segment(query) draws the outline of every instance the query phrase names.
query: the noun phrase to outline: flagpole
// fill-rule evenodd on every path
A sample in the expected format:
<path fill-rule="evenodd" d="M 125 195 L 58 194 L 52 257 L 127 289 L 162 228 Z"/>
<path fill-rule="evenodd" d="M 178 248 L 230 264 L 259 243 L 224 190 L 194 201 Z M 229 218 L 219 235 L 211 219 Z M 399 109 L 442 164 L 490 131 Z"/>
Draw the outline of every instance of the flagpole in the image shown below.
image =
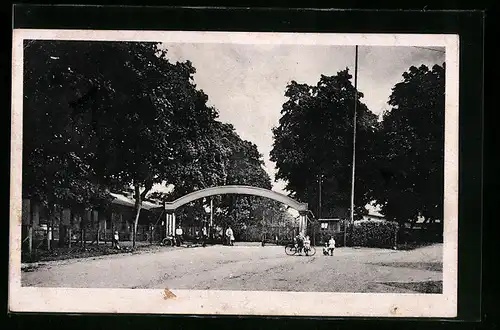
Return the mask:
<path fill-rule="evenodd" d="M 350 222 L 352 226 L 354 219 L 354 203 L 355 181 L 355 172 L 356 150 L 356 140 L 357 118 L 357 114 L 358 92 L 357 87 L 358 65 L 358 44 L 355 47 L 355 62 L 354 85 L 355 91 L 354 104 L 353 127 L 353 148 L 352 167 L 351 190 L 351 197 L 350 218 Z M 346 244 L 346 227 L 344 233 L 344 244 Z"/>

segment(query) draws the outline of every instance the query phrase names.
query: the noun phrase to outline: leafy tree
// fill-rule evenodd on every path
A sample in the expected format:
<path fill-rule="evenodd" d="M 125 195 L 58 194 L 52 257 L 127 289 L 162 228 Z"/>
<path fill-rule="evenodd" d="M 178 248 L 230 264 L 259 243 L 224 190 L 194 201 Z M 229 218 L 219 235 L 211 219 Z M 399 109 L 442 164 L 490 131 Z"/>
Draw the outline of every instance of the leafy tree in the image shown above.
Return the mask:
<path fill-rule="evenodd" d="M 67 206 L 82 212 L 86 209 L 107 206 L 110 201 L 106 185 L 100 180 L 97 172 L 89 165 L 88 160 L 95 154 L 92 142 L 88 138 L 91 133 L 90 127 L 76 112 L 72 102 L 78 97 L 77 88 L 78 81 L 86 86 L 74 73 L 71 63 L 67 61 L 68 57 L 62 55 L 66 50 L 60 49 L 56 43 L 37 41 L 26 41 L 24 47 L 24 91 L 23 114 L 23 171 L 22 190 L 24 198 L 31 198 L 45 207 L 49 218 L 49 226 L 53 225 L 55 206 Z"/>
<path fill-rule="evenodd" d="M 263 164 L 262 156 L 259 152 L 256 145 L 248 141 L 242 140 L 234 130 L 231 124 L 222 124 L 219 128 L 219 147 L 224 157 L 224 169 L 223 185 L 246 185 L 259 187 L 267 189 L 271 189 L 271 181 L 268 175 L 263 168 Z M 231 225 L 234 227 L 236 235 L 241 223 L 248 222 L 252 206 L 255 202 L 257 198 L 250 196 L 225 195 L 215 198 L 215 203 L 221 211 L 216 214 L 216 221 L 224 226 Z"/>
<path fill-rule="evenodd" d="M 204 135 L 217 115 L 215 109 L 206 106 L 207 96 L 192 83 L 192 75 L 196 72 L 190 62 L 172 64 L 167 60 L 165 51 L 160 51 L 156 43 L 112 42 L 31 41 L 27 44 L 25 74 L 27 78 L 25 111 L 28 115 L 28 125 L 32 139 L 26 142 L 25 155 L 28 160 L 25 183 L 29 186 L 26 192 L 44 190 L 43 200 L 59 199 L 55 195 L 47 199 L 47 192 L 54 192 L 56 187 L 61 187 L 71 197 L 82 196 L 81 192 L 71 193 L 74 187 L 69 179 L 73 175 L 84 180 L 94 180 L 97 186 L 120 187 L 131 185 L 134 191 L 136 213 L 133 236 L 135 245 L 135 233 L 143 201 L 154 184 L 162 182 L 176 182 L 187 173 L 191 173 L 196 153 L 203 153 L 204 142 L 199 137 Z M 70 160 L 82 162 L 78 166 L 90 169 L 90 178 L 88 173 L 82 176 L 73 168 L 67 167 L 66 160 L 70 155 L 75 155 Z M 40 160 L 53 158 L 55 153 L 58 162 L 53 164 L 53 172 L 65 179 L 51 179 L 48 165 Z M 40 184 L 45 176 L 52 184 Z M 61 140 L 58 144 L 54 143 L 55 138 Z"/>
<path fill-rule="evenodd" d="M 191 161 L 190 167 L 184 167 L 185 171 L 183 175 L 178 177 L 177 181 L 173 182 L 175 189 L 165 197 L 171 201 L 195 190 L 220 185 L 249 185 L 271 189 L 271 182 L 269 176 L 262 167 L 263 163 L 262 156 L 259 152 L 256 145 L 248 141 L 242 140 L 235 131 L 232 125 L 214 121 L 204 136 L 198 143 L 203 145 L 203 148 L 192 148 L 201 152 L 193 155 L 197 162 Z M 213 197 L 215 209 L 214 216 L 215 223 L 224 227 L 231 225 L 237 231 L 241 224 L 248 220 L 252 202 L 255 198 L 251 196 L 222 195 Z M 196 218 L 200 219 L 208 217 L 205 210 L 211 200 L 206 198 L 205 202 L 196 201 L 182 207 L 178 212 L 180 218 L 191 219 Z"/>
<path fill-rule="evenodd" d="M 397 221 L 401 224 L 408 222 L 414 223 L 419 215 L 432 222 L 443 217 L 444 157 L 444 122 L 445 100 L 445 65 L 441 66 L 435 65 L 430 69 L 424 65 L 418 67 L 412 66 L 403 75 L 403 81 L 394 86 L 389 102 L 392 107 L 391 111 L 384 114 L 380 145 L 376 147 L 380 154 L 378 161 L 381 170 L 382 181 L 375 193 L 377 201 L 382 205 L 382 212 L 391 220 Z"/>
<path fill-rule="evenodd" d="M 352 77 L 347 69 L 329 77 L 322 75 L 315 87 L 293 81 L 286 88 L 285 95 L 288 99 L 283 105 L 279 125 L 273 129 L 274 143 L 270 159 L 276 163 L 277 171 L 276 179 L 281 179 L 287 182 L 286 188 L 294 198 L 309 203 L 318 215 L 319 186 L 318 181 L 322 175 L 322 216 L 342 216 L 342 209 L 347 210 L 350 205 L 353 138 L 353 121 L 355 90 L 350 80 Z M 357 171 L 355 203 L 359 215 L 364 211 L 364 206 L 370 200 L 369 181 L 372 171 L 372 156 L 369 152 L 371 139 L 378 129 L 377 117 L 360 101 L 364 94 L 358 91 L 357 118 L 357 152 L 356 167 Z"/>

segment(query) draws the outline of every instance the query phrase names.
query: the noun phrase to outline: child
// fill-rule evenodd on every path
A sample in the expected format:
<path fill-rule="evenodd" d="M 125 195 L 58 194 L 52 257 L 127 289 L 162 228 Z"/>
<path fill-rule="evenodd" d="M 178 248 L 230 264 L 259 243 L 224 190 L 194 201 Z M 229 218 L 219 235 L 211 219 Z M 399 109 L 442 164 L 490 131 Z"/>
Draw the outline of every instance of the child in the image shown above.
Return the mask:
<path fill-rule="evenodd" d="M 335 240 L 333 236 L 332 235 L 328 243 L 328 249 L 329 255 L 333 255 L 333 252 L 335 248 Z"/>
<path fill-rule="evenodd" d="M 329 247 L 328 242 L 326 242 L 324 247 L 323 248 L 323 255 L 329 255 L 328 247 L 328 245 Z"/>
<path fill-rule="evenodd" d="M 304 240 L 304 248 L 305 250 L 309 250 L 311 245 L 310 244 L 310 240 L 309 236 L 306 236 Z"/>

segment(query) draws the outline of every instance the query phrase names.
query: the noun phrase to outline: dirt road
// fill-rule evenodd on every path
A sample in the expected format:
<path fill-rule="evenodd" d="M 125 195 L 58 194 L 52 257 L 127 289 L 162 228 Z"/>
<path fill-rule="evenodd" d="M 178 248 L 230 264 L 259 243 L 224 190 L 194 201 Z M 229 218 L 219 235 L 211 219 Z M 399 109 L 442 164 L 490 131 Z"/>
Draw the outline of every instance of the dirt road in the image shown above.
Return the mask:
<path fill-rule="evenodd" d="M 397 287 L 386 284 L 394 282 L 442 281 L 442 245 L 435 245 L 411 251 L 400 251 L 369 249 L 337 248 L 333 257 L 322 256 L 320 247 L 315 257 L 287 256 L 282 246 L 214 246 L 203 248 L 166 248 L 160 252 L 109 256 L 97 258 L 49 262 L 30 272 L 22 272 L 22 286 L 58 287 L 105 288 L 157 288 L 211 290 L 315 291 L 330 292 L 414 292 L 407 288 Z"/>

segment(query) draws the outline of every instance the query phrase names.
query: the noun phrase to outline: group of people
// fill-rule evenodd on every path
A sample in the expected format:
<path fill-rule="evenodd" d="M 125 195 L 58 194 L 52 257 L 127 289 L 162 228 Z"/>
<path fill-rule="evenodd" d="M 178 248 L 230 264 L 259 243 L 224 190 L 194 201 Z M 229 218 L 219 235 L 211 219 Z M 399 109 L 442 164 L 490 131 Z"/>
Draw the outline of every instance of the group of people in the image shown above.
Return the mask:
<path fill-rule="evenodd" d="M 304 236 L 302 232 L 298 232 L 300 233 L 296 236 L 296 246 L 299 250 L 300 251 L 304 249 L 309 249 L 310 247 L 310 240 L 309 236 Z"/>
<path fill-rule="evenodd" d="M 325 245 L 323 248 L 323 253 L 324 255 L 328 255 L 332 256 L 335 248 L 335 240 L 333 236 L 331 236 L 329 240 Z"/>
<path fill-rule="evenodd" d="M 297 235 L 296 240 L 296 246 L 299 250 L 300 251 L 304 249 L 309 249 L 311 244 L 309 236 L 304 236 L 302 232 Z M 326 255 L 332 256 L 334 251 L 336 242 L 333 236 L 331 236 L 328 242 L 327 242 L 323 248 L 323 254 Z"/>
<path fill-rule="evenodd" d="M 201 236 L 199 231 L 196 231 L 195 235 L 195 239 L 198 244 L 201 240 L 201 242 L 204 247 L 208 238 L 208 235 L 206 227 L 202 227 Z M 183 244 L 184 240 L 182 226 L 178 225 L 175 231 L 175 242 L 177 246 L 179 246 Z"/>
<path fill-rule="evenodd" d="M 205 246 L 209 236 L 208 235 L 207 229 L 206 227 L 202 227 L 201 234 L 201 236 L 199 231 L 196 231 L 195 235 L 195 239 L 197 242 L 201 241 L 202 245 Z M 225 234 L 225 241 L 227 245 L 232 246 L 234 245 L 235 238 L 234 233 L 231 227 L 230 226 L 226 229 Z M 181 226 L 180 225 L 176 228 L 175 233 L 176 246 L 180 246 L 183 242 L 183 230 Z"/>

